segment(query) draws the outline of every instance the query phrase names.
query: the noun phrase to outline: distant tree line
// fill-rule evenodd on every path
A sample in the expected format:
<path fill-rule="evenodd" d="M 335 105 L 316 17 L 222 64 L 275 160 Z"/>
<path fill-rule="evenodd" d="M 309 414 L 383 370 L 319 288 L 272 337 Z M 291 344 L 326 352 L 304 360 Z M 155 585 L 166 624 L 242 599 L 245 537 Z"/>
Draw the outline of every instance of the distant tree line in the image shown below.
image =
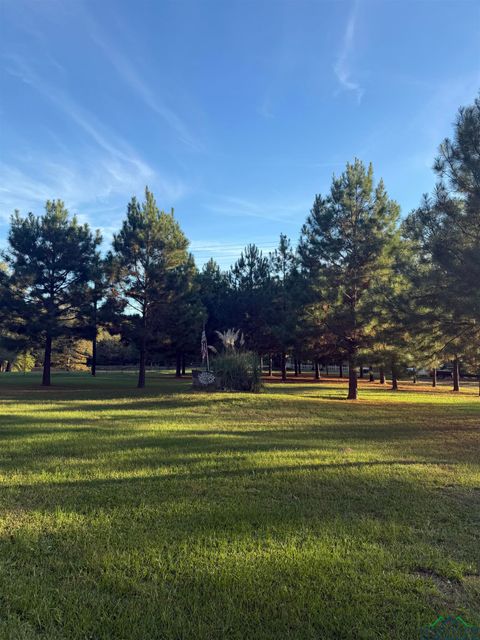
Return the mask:
<path fill-rule="evenodd" d="M 216 331 L 234 327 L 243 331 L 246 348 L 259 354 L 271 371 L 273 361 L 286 381 L 288 357 L 294 359 L 297 374 L 303 361 L 313 363 L 315 377 L 320 377 L 320 366 L 327 363 L 348 364 L 348 399 L 357 399 L 357 374 L 364 364 L 379 369 L 382 384 L 388 374 L 394 390 L 404 367 L 436 369 L 444 361 L 452 361 L 454 390 L 458 390 L 461 366 L 480 373 L 480 97 L 473 104 L 459 109 L 452 137 L 441 144 L 433 167 L 438 180 L 432 195 L 424 196 L 419 207 L 402 220 L 399 205 L 389 197 L 382 180 L 375 181 L 373 169 L 357 159 L 339 176 L 334 176 L 329 193 L 316 195 L 296 247 L 282 234 L 277 249 L 266 255 L 254 244 L 249 244 L 229 271 L 222 271 L 212 257 L 199 271 L 174 213 L 160 210 L 147 187 L 143 203 L 132 197 L 122 224 L 107 254 L 100 254 L 101 236 L 69 214 L 61 200 L 47 201 L 43 216 L 13 214 L 0 269 L 0 370 L 28 370 L 37 359 L 43 365 L 42 385 L 51 385 L 51 365 L 67 368 L 89 367 L 95 376 L 98 362 L 138 366 L 138 387 L 144 387 L 149 364 L 174 362 L 178 377 L 185 373 L 186 363 L 198 357 L 201 330 L 205 327 L 209 344 L 216 341 Z"/>

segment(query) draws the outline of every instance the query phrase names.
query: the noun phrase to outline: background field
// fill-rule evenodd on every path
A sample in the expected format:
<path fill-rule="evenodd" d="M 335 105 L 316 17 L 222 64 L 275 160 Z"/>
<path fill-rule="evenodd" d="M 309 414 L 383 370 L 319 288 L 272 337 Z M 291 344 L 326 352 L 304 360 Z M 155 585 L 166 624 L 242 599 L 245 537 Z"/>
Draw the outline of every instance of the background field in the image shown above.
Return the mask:
<path fill-rule="evenodd" d="M 55 375 L 51 389 L 40 389 L 38 375 L 6 374 L 0 377 L 0 637 L 11 639 L 221 639 L 419 638 L 420 628 L 442 614 L 460 614 L 466 620 L 480 625 L 479 531 L 480 519 L 480 402 L 474 385 L 455 395 L 447 387 L 403 386 L 397 394 L 363 382 L 357 404 L 344 401 L 345 387 L 339 382 L 271 384 L 262 395 L 192 394 L 189 382 L 151 374 L 147 390 L 135 390 L 135 374 L 103 373 L 95 380 L 84 374 Z"/>

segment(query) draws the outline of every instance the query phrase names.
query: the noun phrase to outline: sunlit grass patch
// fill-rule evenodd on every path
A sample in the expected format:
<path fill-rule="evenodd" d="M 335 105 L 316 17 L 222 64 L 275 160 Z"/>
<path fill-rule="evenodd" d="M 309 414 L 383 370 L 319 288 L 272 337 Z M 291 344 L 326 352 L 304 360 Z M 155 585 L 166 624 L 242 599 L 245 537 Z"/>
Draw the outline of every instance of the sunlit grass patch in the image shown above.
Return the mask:
<path fill-rule="evenodd" d="M 474 384 L 454 395 L 445 384 L 432 391 L 428 385 L 403 384 L 396 394 L 375 384 L 361 383 L 359 403 L 345 402 L 345 382 L 270 384 L 262 394 L 192 393 L 189 382 L 154 374 L 147 389 L 137 391 L 133 374 L 101 374 L 96 381 L 85 375 L 55 375 L 52 389 L 38 390 L 38 376 L 11 375 L 0 378 L 0 507 L 0 637 L 56 639 L 113 638 L 263 638 L 419 638 L 419 629 L 442 613 L 453 613 L 480 624 L 479 550 L 480 478 L 480 403 Z"/>

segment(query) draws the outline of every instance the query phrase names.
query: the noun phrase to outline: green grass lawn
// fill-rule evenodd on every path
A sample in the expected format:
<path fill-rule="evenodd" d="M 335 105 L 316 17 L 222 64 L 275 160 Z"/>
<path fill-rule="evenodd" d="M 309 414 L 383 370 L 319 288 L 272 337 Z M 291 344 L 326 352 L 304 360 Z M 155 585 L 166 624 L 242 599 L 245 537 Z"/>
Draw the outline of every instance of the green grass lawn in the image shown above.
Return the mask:
<path fill-rule="evenodd" d="M 150 375 L 148 389 L 135 390 L 135 374 L 108 374 L 92 379 L 84 374 L 53 375 L 54 388 L 40 389 L 38 375 L 2 374 L 0 380 L 0 637 L 15 640 L 38 639 L 171 639 L 417 639 L 422 627 L 443 614 L 461 615 L 466 621 L 480 625 L 480 399 L 474 386 L 456 395 L 444 387 L 403 386 L 397 394 L 365 382 L 358 403 L 344 401 L 345 386 L 339 382 L 272 384 L 261 395 L 192 393 L 189 380 L 177 381 L 164 375 Z"/>

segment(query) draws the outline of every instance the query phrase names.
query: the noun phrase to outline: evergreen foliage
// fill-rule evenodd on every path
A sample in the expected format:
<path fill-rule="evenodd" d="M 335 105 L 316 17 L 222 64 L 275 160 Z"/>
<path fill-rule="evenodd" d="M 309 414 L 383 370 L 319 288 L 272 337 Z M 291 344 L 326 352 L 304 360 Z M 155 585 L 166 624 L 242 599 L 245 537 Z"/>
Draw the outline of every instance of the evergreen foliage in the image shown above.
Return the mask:
<path fill-rule="evenodd" d="M 82 320 L 82 306 L 87 294 L 87 289 L 93 263 L 97 255 L 97 247 L 101 241 L 99 233 L 93 234 L 87 224 L 80 225 L 75 216 L 71 217 L 61 200 L 46 202 L 44 216 L 36 216 L 31 213 L 23 218 L 18 211 L 12 216 L 6 257 L 11 273 L 10 291 L 15 315 L 10 327 L 15 332 L 43 346 L 44 350 L 42 385 L 50 385 L 50 371 L 53 340 L 62 336 L 81 335 L 85 330 Z"/>
<path fill-rule="evenodd" d="M 375 332 L 375 307 L 378 300 L 378 288 L 391 277 L 395 244 L 398 238 L 397 223 L 399 215 L 399 206 L 389 199 L 382 180 L 375 187 L 372 166 L 366 168 L 361 161 L 355 160 L 354 164 L 348 164 L 344 173 L 338 178 L 333 178 L 330 194 L 325 197 L 317 194 L 310 214 L 302 230 L 300 249 L 303 269 L 308 275 L 312 297 L 310 306 L 318 313 L 323 324 L 335 338 L 338 350 L 344 353 L 349 363 L 349 399 L 357 399 L 356 370 L 359 350 L 370 344 Z"/>
<path fill-rule="evenodd" d="M 157 346 L 159 326 L 166 318 L 168 305 L 173 304 L 178 293 L 174 287 L 178 270 L 189 261 L 188 241 L 174 217 L 173 210 L 170 214 L 159 210 L 153 195 L 147 188 L 145 192 L 145 202 L 139 203 L 134 196 L 128 205 L 126 218 L 119 233 L 114 236 L 113 249 L 108 258 L 114 292 L 125 308 L 129 308 L 132 314 L 126 318 L 123 328 L 124 336 L 138 347 L 139 355 L 139 367 L 138 388 L 145 387 L 146 356 Z"/>
<path fill-rule="evenodd" d="M 100 235 L 70 216 L 61 200 L 47 201 L 44 216 L 13 214 L 7 247 L 0 265 L 0 371 L 10 371 L 20 362 L 43 361 L 43 384 L 49 385 L 51 363 L 67 369 L 89 365 L 94 376 L 99 358 L 102 364 L 128 365 L 138 360 L 138 387 L 145 386 L 146 363 L 175 362 L 177 377 L 185 373 L 187 362 L 200 363 L 200 336 L 204 327 L 208 345 L 220 345 L 218 337 L 234 326 L 242 337 L 242 350 L 213 359 L 228 388 L 257 390 L 264 357 L 279 366 L 283 382 L 287 380 L 287 362 L 293 358 L 296 375 L 302 371 L 301 362 L 309 361 L 318 379 L 321 365 L 349 363 L 349 399 L 357 399 L 357 370 L 365 365 L 379 368 L 381 383 L 390 371 L 394 390 L 400 373 L 424 367 L 433 369 L 432 384 L 436 384 L 435 370 L 450 360 L 455 391 L 459 389 L 460 374 L 466 369 L 480 373 L 480 97 L 458 112 L 452 137 L 441 144 L 433 167 L 438 181 L 432 195 L 425 195 L 419 207 L 400 224 L 398 204 L 389 198 L 382 180 L 375 183 L 373 169 L 357 159 L 334 177 L 328 194 L 316 196 L 296 248 L 283 233 L 275 250 L 266 256 L 256 244 L 248 244 L 231 268 L 223 272 L 213 258 L 198 272 L 186 237 L 173 214 L 160 210 L 151 191 L 147 187 L 143 203 L 132 197 L 123 223 L 105 259 L 99 254 Z"/>

